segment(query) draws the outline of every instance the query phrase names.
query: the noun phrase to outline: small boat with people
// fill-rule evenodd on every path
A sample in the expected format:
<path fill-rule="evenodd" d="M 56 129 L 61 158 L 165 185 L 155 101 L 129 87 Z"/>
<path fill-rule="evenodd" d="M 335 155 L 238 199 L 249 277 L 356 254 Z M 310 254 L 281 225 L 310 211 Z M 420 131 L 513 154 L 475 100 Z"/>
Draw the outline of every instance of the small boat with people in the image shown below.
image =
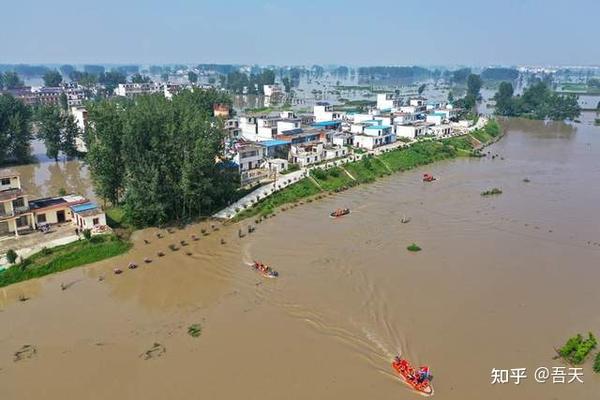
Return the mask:
<path fill-rule="evenodd" d="M 273 270 L 272 268 L 263 263 L 258 261 L 254 261 L 252 265 L 253 269 L 254 269 L 262 275 L 267 278 L 275 278 L 279 276 L 278 272 Z"/>
<path fill-rule="evenodd" d="M 422 178 L 423 182 L 432 182 L 436 180 L 436 179 L 432 174 L 426 173 L 425 173 Z"/>
<path fill-rule="evenodd" d="M 117 275 L 122 274 L 123 272 L 123 270 L 117 267 L 113 269 L 113 273 Z"/>
<path fill-rule="evenodd" d="M 339 208 L 330 213 L 330 217 L 333 218 L 337 218 L 350 214 L 350 209 L 348 208 Z"/>
<path fill-rule="evenodd" d="M 433 395 L 433 388 L 431 384 L 433 377 L 428 366 L 422 366 L 417 369 L 413 368 L 407 360 L 400 357 L 396 356 L 392 364 L 393 369 L 397 372 L 404 381 L 404 382 L 415 390 L 428 396 Z"/>

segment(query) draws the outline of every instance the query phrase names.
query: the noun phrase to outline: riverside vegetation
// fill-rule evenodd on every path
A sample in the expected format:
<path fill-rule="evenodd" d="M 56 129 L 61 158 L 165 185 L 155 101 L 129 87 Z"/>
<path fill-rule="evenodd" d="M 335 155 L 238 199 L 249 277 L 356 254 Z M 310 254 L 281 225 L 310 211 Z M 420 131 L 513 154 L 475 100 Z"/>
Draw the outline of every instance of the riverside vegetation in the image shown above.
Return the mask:
<path fill-rule="evenodd" d="M 30 279 L 40 277 L 98 261 L 124 253 L 130 249 L 131 244 L 121 240 L 113 235 L 100 235 L 52 248 L 44 248 L 39 252 L 23 260 L 0 273 L 0 287 L 2 287 Z"/>
<path fill-rule="evenodd" d="M 389 151 L 379 155 L 367 155 L 360 160 L 329 169 L 312 169 L 309 176 L 265 198 L 256 198 L 254 204 L 250 207 L 240 211 L 233 220 L 238 221 L 254 216 L 269 216 L 278 208 L 288 204 L 297 205 L 300 201 L 314 197 L 319 198 L 329 193 L 342 191 L 359 184 L 372 182 L 379 178 L 395 172 L 405 171 L 440 160 L 449 159 L 461 156 L 480 156 L 476 146 L 487 143 L 499 137 L 501 133 L 500 125 L 494 120 L 490 120 L 483 128 L 466 135 L 447 139 L 435 140 L 427 140 L 415 143 L 410 146 Z"/>
<path fill-rule="evenodd" d="M 581 334 L 572 337 L 557 351 L 560 356 L 571 364 L 578 365 L 582 364 L 591 351 L 597 346 L 597 338 L 590 332 L 585 340 Z M 595 372 L 600 372 L 596 370 L 596 362 L 600 363 L 599 356 L 596 356 L 594 367 Z"/>

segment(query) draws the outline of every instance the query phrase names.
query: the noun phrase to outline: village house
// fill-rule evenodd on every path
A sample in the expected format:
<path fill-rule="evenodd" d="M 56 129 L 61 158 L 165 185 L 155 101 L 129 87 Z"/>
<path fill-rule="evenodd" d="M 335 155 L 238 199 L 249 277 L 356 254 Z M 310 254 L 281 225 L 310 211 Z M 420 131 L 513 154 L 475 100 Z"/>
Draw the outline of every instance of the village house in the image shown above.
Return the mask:
<path fill-rule="evenodd" d="M 129 83 L 119 84 L 114 90 L 114 94 L 117 96 L 127 97 L 131 98 L 140 95 L 158 93 L 163 91 L 163 88 L 161 84 L 151 82 L 149 83 Z"/>
<path fill-rule="evenodd" d="M 442 124 L 430 126 L 429 131 L 429 133 L 436 136 L 437 137 L 446 137 L 451 135 L 452 133 L 452 128 L 450 124 L 444 123 Z"/>
<path fill-rule="evenodd" d="M 377 103 L 376 107 L 380 110 L 394 110 L 399 107 L 401 103 L 395 94 L 389 93 L 381 93 L 377 95 Z"/>
<path fill-rule="evenodd" d="M 291 146 L 290 157 L 292 163 L 300 165 L 302 167 L 318 163 L 322 160 L 323 147 L 324 147 L 323 143 L 318 142 L 316 143 L 308 143 L 294 144 Z"/>
<path fill-rule="evenodd" d="M 65 196 L 61 196 L 44 198 L 32 200 L 29 203 L 31 211 L 34 213 L 36 225 L 45 224 L 53 224 L 69 222 L 73 220 L 73 216 L 70 207 L 76 205 L 84 203 L 88 201 L 85 197 L 77 195 L 67 195 Z"/>
<path fill-rule="evenodd" d="M 277 84 L 273 84 L 269 85 L 263 85 L 263 90 L 264 96 L 270 97 L 273 96 L 279 95 L 283 93 L 282 88 Z"/>
<path fill-rule="evenodd" d="M 425 122 L 417 122 L 410 124 L 406 125 L 400 124 L 394 124 L 394 131 L 397 137 L 402 137 L 407 138 L 414 139 L 421 136 L 425 136 L 428 132 L 429 124 Z"/>
<path fill-rule="evenodd" d="M 356 134 L 354 137 L 354 145 L 365 149 L 372 150 L 377 147 L 390 144 L 396 141 L 396 135 L 393 131 L 391 126 L 387 125 L 369 125 L 364 128 L 364 132 L 360 134 Z"/>
<path fill-rule="evenodd" d="M 73 205 L 70 208 L 73 220 L 73 222 L 79 230 L 84 230 L 89 229 L 92 231 L 98 230 L 105 226 L 106 226 L 106 217 L 104 212 L 94 203 L 90 202 L 86 202 L 81 204 Z"/>
<path fill-rule="evenodd" d="M 332 121 L 337 121 L 343 119 L 344 113 L 337 111 L 333 111 L 333 106 L 326 102 L 319 102 L 314 106 L 313 110 L 315 118 L 315 122 Z"/>
<path fill-rule="evenodd" d="M 11 171 L 2 171 L 0 174 L 0 236 L 12 234 L 16 236 L 21 232 L 35 229 L 35 223 L 32 211 L 29 206 L 28 197 L 22 189 L 19 175 Z"/>

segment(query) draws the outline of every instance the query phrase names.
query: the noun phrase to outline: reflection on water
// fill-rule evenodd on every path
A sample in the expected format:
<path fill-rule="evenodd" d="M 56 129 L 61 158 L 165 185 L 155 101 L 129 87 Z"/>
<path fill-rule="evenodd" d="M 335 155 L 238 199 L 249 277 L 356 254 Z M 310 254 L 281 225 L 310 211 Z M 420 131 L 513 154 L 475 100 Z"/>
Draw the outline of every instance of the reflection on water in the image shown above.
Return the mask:
<path fill-rule="evenodd" d="M 25 191 L 33 198 L 45 197 L 58 195 L 60 189 L 65 189 L 67 193 L 75 193 L 83 195 L 91 199 L 96 199 L 91 181 L 88 168 L 82 160 L 61 158 L 58 162 L 46 156 L 44 144 L 38 141 L 34 141 L 32 145 L 32 155 L 36 158 L 37 162 L 30 164 L 11 167 L 11 169 L 17 171 L 21 177 L 21 183 Z"/>

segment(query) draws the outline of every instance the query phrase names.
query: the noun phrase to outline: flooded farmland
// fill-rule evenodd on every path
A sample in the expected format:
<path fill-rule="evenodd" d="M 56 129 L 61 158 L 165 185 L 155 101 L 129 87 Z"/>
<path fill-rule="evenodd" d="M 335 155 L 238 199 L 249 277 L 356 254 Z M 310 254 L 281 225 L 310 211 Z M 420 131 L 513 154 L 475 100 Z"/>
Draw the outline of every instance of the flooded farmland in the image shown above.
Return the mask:
<path fill-rule="evenodd" d="M 0 289 L 0 384 L 3 399 L 132 399 L 197 398 L 220 399 L 405 399 L 420 398 L 391 373 L 392 356 L 401 354 L 417 364 L 427 364 L 433 369 L 435 398 L 451 400 L 478 399 L 592 399 L 598 392 L 600 377 L 593 375 L 589 361 L 584 366 L 584 384 L 536 383 L 532 375 L 534 368 L 560 366 L 553 349 L 577 332 L 600 332 L 599 290 L 600 218 L 597 213 L 600 184 L 600 128 L 593 126 L 594 114 L 585 114 L 581 124 L 546 123 L 516 119 L 504 122 L 506 136 L 488 149 L 496 158 L 450 160 L 390 177 L 282 213 L 257 225 L 256 231 L 239 239 L 237 232 L 255 221 L 213 229 L 205 223 L 170 232 L 148 229 L 134 234 L 135 248 L 126 255 L 81 268 Z M 490 385 L 490 369 L 528 368 L 530 377 L 520 384 Z M 279 279 L 265 280 L 247 265 L 256 258 L 270 264 L 280 273 Z M 130 261 L 140 262 L 140 267 L 115 276 L 111 270 Z M 329 219 L 329 211 L 348 206 L 353 212 L 345 218 Z M 53 185 L 78 188 L 77 176 L 64 178 Z M 482 197 L 480 192 L 495 187 L 503 189 L 500 196 Z M 201 325 L 201 335 L 193 337 L 186 332 L 191 325 Z M 439 178 L 431 184 L 421 182 L 424 171 Z M 405 248 L 414 241 L 423 251 L 410 254 Z M 33 175 L 50 174 L 49 167 L 38 166 Z M 151 263 L 142 264 L 143 257 L 153 258 Z"/>

